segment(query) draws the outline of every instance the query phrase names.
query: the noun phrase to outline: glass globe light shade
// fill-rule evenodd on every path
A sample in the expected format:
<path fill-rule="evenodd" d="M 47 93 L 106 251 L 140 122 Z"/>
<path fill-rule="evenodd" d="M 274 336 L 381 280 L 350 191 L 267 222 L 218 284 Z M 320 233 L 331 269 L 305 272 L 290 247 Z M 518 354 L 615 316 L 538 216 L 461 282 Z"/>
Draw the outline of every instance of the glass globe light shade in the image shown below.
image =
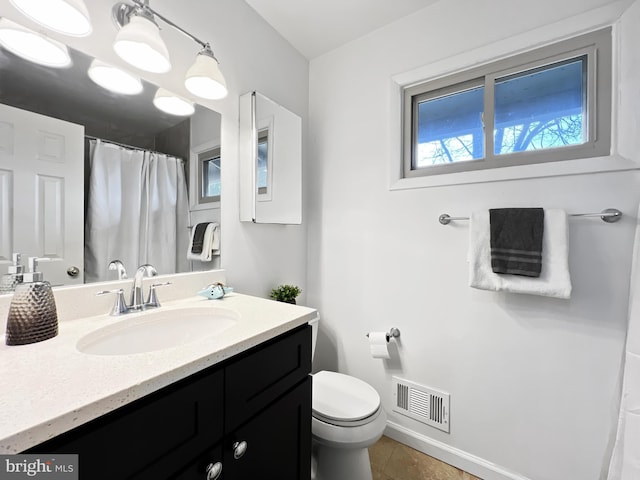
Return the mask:
<path fill-rule="evenodd" d="M 225 97 L 228 93 L 225 80 L 220 70 L 216 59 L 209 55 L 201 52 L 197 56 L 194 64 L 190 67 L 185 76 L 185 87 L 193 94 L 206 99 L 220 99 Z"/>
<path fill-rule="evenodd" d="M 89 35 L 92 31 L 92 26 L 87 8 L 83 0 L 10 0 L 13 5 L 21 12 L 28 17 L 40 24 L 50 29 L 63 34 L 80 37 Z"/>
<path fill-rule="evenodd" d="M 125 61 L 135 67 L 153 73 L 165 73 L 171 69 L 171 65 L 168 50 L 160 36 L 158 26 L 151 20 L 142 16 L 135 15 L 130 18 L 129 23 L 124 26 L 118 33 L 114 42 L 113 47 L 116 53 Z"/>
<path fill-rule="evenodd" d="M 11 21 L 5 18 L 0 18 L 0 44 L 13 53 L 29 61 L 49 67 L 60 68 L 71 66 L 71 59 L 67 47 L 63 44 Z"/>
<path fill-rule="evenodd" d="M 94 59 L 89 68 L 88 75 L 95 83 L 104 88 L 115 93 L 130 95 L 139 94 L 143 89 L 141 79 L 121 69 L 108 64 L 98 59 Z"/>
<path fill-rule="evenodd" d="M 192 115 L 195 111 L 194 103 L 174 94 L 163 88 L 159 88 L 156 93 L 153 102 L 156 107 L 160 110 L 171 115 L 184 116 Z"/>

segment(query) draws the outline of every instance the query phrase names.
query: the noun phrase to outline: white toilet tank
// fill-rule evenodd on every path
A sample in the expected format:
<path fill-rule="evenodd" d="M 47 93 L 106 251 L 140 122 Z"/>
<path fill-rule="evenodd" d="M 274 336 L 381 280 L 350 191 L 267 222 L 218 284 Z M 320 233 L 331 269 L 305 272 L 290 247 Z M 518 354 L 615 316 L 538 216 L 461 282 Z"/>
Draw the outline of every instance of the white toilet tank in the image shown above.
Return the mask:
<path fill-rule="evenodd" d="M 312 326 L 312 361 L 314 357 L 317 339 L 318 327 L 320 317 L 318 313 L 316 317 L 316 318 L 312 320 L 311 320 L 307 323 Z"/>

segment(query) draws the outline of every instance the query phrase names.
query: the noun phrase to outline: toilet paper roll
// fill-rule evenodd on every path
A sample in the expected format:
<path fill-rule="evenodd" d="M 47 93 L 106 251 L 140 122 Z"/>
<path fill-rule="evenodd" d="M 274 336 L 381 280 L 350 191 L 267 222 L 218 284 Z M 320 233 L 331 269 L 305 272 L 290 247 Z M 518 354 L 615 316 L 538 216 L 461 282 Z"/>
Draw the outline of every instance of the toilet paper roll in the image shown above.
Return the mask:
<path fill-rule="evenodd" d="M 369 337 L 370 351 L 373 358 L 380 358 L 387 359 L 391 358 L 388 349 L 387 332 L 370 332 Z"/>

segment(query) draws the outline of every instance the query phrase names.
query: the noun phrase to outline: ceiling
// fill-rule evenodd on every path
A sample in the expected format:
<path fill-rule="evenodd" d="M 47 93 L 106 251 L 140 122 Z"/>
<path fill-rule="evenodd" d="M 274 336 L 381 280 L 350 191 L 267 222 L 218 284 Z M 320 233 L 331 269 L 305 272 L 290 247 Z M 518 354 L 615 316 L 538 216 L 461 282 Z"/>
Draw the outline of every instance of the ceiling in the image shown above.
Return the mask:
<path fill-rule="evenodd" d="M 351 41 L 430 5 L 439 0 L 265 0 L 245 0 L 249 5 L 300 52 L 308 59 L 312 59 Z"/>

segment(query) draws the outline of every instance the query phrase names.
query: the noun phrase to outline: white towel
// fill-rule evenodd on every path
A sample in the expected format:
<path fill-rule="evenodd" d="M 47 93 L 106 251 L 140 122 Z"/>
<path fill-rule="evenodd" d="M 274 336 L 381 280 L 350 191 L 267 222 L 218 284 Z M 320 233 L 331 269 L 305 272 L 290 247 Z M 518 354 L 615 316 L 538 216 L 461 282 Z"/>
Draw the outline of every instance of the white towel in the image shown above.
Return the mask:
<path fill-rule="evenodd" d="M 204 262 L 208 262 L 212 260 L 213 255 L 219 255 L 220 251 L 219 224 L 211 222 L 207 224 L 203 239 L 203 245 L 202 252 L 196 254 L 192 253 L 192 249 L 196 226 L 191 229 L 191 235 L 187 255 L 188 260 L 195 260 Z"/>
<path fill-rule="evenodd" d="M 542 260 L 542 268 L 540 276 L 536 278 L 514 275 L 495 274 L 491 267 L 489 210 L 473 212 L 470 219 L 468 260 L 469 264 L 469 285 L 474 288 L 488 290 L 539 295 L 566 299 L 570 298 L 572 288 L 568 262 L 568 233 L 567 216 L 564 210 L 554 209 L 544 210 L 544 226 Z"/>

